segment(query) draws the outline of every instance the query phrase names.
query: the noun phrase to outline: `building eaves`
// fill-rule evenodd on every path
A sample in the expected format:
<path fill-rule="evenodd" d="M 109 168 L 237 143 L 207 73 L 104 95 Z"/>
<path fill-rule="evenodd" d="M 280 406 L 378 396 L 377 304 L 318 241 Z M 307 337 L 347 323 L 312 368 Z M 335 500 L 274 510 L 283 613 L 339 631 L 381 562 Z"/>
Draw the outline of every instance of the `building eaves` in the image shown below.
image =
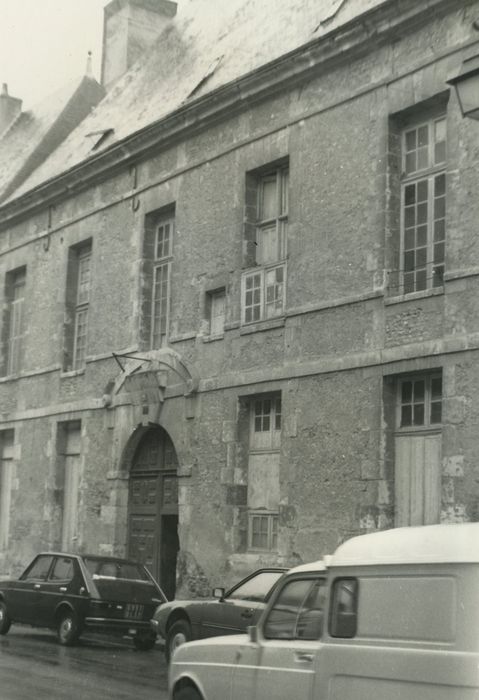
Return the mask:
<path fill-rule="evenodd" d="M 351 60 L 390 40 L 394 37 L 428 22 L 432 12 L 439 14 L 457 8 L 457 0 L 426 0 L 423 4 L 413 0 L 385 0 L 370 10 L 323 35 L 310 41 L 249 73 L 183 104 L 170 113 L 68 169 L 4 204 L 0 211 L 0 224 L 2 228 L 30 212 L 45 208 L 59 199 L 86 188 L 130 164 L 138 162 L 179 140 L 197 132 L 216 122 L 293 84 L 298 84 L 319 73 Z"/>

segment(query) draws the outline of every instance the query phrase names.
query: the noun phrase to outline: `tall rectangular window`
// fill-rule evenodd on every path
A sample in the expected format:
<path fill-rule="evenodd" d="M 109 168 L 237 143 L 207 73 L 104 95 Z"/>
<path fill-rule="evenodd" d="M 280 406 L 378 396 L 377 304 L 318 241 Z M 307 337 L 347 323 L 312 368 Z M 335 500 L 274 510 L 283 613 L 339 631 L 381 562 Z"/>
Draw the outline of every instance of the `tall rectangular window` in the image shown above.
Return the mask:
<path fill-rule="evenodd" d="M 244 271 L 242 278 L 242 320 L 244 324 L 256 322 L 278 316 L 284 312 L 287 238 L 288 228 L 289 170 L 285 164 L 257 174 L 248 174 L 247 179 L 247 195 L 255 191 L 254 216 L 254 242 L 255 249 L 254 268 Z"/>
<path fill-rule="evenodd" d="M 92 256 L 92 245 L 90 240 L 77 246 L 72 246 L 69 251 L 66 299 L 67 323 L 66 329 L 64 370 L 75 370 L 82 369 L 85 365 L 87 352 L 88 332 L 88 326 L 90 307 L 91 274 Z"/>
<path fill-rule="evenodd" d="M 0 550 L 5 550 L 8 546 L 10 519 L 11 493 L 11 489 L 13 462 L 13 456 L 14 434 L 13 430 L 0 431 Z"/>
<path fill-rule="evenodd" d="M 18 373 L 22 366 L 23 361 L 25 326 L 25 297 L 26 275 L 26 268 L 24 267 L 7 274 L 6 283 L 6 295 L 7 301 L 5 349 L 6 349 L 6 362 L 5 369 L 7 375 Z"/>
<path fill-rule="evenodd" d="M 252 398 L 249 405 L 250 413 L 250 426 L 248 472 L 248 486 L 247 499 L 249 515 L 248 541 L 249 549 L 254 550 L 276 550 L 278 541 L 278 515 L 280 494 L 279 489 L 279 471 L 282 411 L 280 393 L 271 395 L 262 395 Z"/>
<path fill-rule="evenodd" d="M 439 117 L 405 128 L 402 133 L 401 232 L 401 268 L 402 290 L 404 294 L 443 286 L 445 258 L 446 214 L 446 116 Z"/>
<path fill-rule="evenodd" d="M 170 215 L 159 218 L 154 227 L 153 260 L 153 275 L 151 305 L 151 323 L 150 348 L 161 348 L 166 342 L 168 335 L 170 303 L 171 266 L 173 245 L 174 227 L 175 221 L 174 216 Z"/>
<path fill-rule="evenodd" d="M 224 288 L 207 293 L 207 311 L 209 323 L 209 336 L 220 336 L 224 334 L 226 307 L 226 294 Z"/>
<path fill-rule="evenodd" d="M 62 503 L 61 546 L 64 551 L 71 551 L 76 548 L 78 536 L 78 513 L 81 443 L 81 421 L 71 421 L 59 424 L 59 430 L 57 448 L 59 456 L 59 472 L 58 476 L 59 486 L 63 494 Z"/>

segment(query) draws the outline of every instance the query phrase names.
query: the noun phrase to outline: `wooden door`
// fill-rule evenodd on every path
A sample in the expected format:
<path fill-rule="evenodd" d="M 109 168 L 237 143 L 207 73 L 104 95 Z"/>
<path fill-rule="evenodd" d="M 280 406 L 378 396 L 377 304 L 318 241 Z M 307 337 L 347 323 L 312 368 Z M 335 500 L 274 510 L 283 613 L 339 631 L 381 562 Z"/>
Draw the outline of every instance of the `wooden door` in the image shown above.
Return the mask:
<path fill-rule="evenodd" d="M 396 436 L 395 449 L 395 490 L 396 526 L 411 526 L 438 523 L 440 518 L 441 498 L 441 434 L 419 434 L 413 435 Z"/>
<path fill-rule="evenodd" d="M 165 431 L 158 427 L 152 429 L 146 433 L 137 449 L 132 463 L 129 490 L 128 535 L 128 556 L 145 564 L 163 588 L 168 597 L 174 597 L 176 576 L 176 562 L 179 546 L 177 532 L 178 501 L 176 452 L 170 438 Z M 174 523 L 171 517 L 165 516 L 174 516 Z"/>

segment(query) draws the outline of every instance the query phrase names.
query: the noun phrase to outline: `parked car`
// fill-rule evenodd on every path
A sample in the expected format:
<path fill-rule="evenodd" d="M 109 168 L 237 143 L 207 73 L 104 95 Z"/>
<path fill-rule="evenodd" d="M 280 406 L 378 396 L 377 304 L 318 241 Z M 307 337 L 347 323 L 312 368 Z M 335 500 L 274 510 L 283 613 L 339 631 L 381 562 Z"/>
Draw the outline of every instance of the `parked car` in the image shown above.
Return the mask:
<path fill-rule="evenodd" d="M 188 600 L 174 600 L 160 606 L 156 611 L 151 621 L 152 629 L 165 640 L 165 657 L 169 660 L 175 648 L 187 641 L 220 635 L 243 633 L 249 625 L 254 625 L 257 621 L 278 582 L 285 572 L 285 568 L 260 568 L 242 580 L 226 592 L 224 588 L 213 589 L 213 597 Z"/>
<path fill-rule="evenodd" d="M 370 698 L 420 700 L 471 700 L 479 697 L 479 608 L 477 604 L 479 581 L 479 522 L 393 529 L 353 538 L 343 543 L 327 561 L 327 568 L 319 562 L 292 569 L 278 585 L 257 626 L 249 628 L 247 634 L 192 642 L 177 649 L 170 664 L 169 687 L 171 700 L 258 700 L 302 698 L 312 700 L 365 700 Z"/>
<path fill-rule="evenodd" d="M 0 582 L 0 635 L 8 632 L 12 623 L 21 623 L 36 626 L 56 629 L 60 645 L 73 645 L 84 630 L 131 635 L 136 648 L 146 650 L 154 646 L 156 637 L 150 626 L 150 620 L 157 606 L 166 601 L 166 597 L 147 569 L 137 562 L 119 558 L 49 552 L 39 553 L 18 579 Z"/>

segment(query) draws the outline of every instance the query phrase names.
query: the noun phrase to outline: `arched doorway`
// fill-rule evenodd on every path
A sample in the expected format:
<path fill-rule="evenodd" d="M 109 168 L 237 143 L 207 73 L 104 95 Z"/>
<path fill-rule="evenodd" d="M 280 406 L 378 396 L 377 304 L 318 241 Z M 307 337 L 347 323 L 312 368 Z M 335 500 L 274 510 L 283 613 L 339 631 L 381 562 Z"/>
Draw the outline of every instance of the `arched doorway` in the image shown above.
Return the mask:
<path fill-rule="evenodd" d="M 176 574 L 176 565 L 179 543 L 177 530 L 178 522 L 178 513 L 177 458 L 174 446 L 168 434 L 158 425 L 147 430 L 136 448 L 131 465 L 129 489 L 128 524 L 128 556 L 145 564 L 156 578 L 168 598 L 173 599 L 175 594 Z"/>

